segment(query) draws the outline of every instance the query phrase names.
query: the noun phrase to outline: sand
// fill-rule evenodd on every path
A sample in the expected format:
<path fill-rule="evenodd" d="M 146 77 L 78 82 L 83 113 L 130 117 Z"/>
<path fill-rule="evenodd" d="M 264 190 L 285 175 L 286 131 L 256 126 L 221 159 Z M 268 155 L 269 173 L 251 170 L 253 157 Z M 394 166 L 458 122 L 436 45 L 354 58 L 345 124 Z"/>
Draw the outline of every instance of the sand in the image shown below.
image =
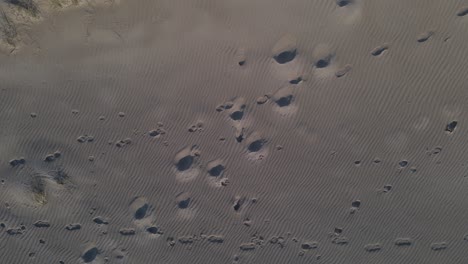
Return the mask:
<path fill-rule="evenodd" d="M 451 264 L 468 263 L 468 190 L 467 113 L 468 3 L 460 0 L 437 1 L 433 0 L 344 0 L 296 1 L 274 0 L 142 0 L 138 1 L 8 0 L 0 2 L 0 57 L 0 263 L 304 263 L 351 264 L 438 263 Z"/>

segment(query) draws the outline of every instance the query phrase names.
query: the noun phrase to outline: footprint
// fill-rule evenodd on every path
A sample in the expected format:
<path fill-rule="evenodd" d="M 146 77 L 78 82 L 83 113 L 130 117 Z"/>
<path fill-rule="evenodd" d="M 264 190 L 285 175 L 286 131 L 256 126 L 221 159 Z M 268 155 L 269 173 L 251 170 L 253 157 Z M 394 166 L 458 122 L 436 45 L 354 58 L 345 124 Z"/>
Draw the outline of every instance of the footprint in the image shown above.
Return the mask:
<path fill-rule="evenodd" d="M 121 235 L 128 236 L 134 235 L 136 234 L 136 230 L 133 228 L 121 228 L 120 230 L 119 228 L 119 232 Z"/>
<path fill-rule="evenodd" d="M 344 76 L 350 71 L 351 71 L 352 67 L 352 65 L 350 64 L 346 64 L 346 65 L 339 69 L 335 72 L 335 76 L 338 78 L 340 78 Z"/>
<path fill-rule="evenodd" d="M 225 169 L 225 166 L 224 162 L 220 159 L 215 159 L 217 160 L 210 161 L 207 165 L 207 170 L 209 175 L 215 177 L 221 176 Z"/>
<path fill-rule="evenodd" d="M 21 157 L 20 158 L 12 159 L 9 161 L 9 164 L 13 167 L 21 165 L 24 165 L 26 162 L 25 158 Z"/>
<path fill-rule="evenodd" d="M 95 260 L 97 257 L 99 253 L 99 251 L 95 244 L 93 243 L 91 243 L 87 245 L 84 251 L 81 256 L 82 260 L 86 263 L 89 263 Z"/>
<path fill-rule="evenodd" d="M 188 131 L 192 133 L 195 132 L 202 132 L 203 130 L 203 125 L 204 125 L 202 121 L 198 120 L 196 123 L 191 125 L 188 129 Z"/>
<path fill-rule="evenodd" d="M 247 149 L 250 152 L 260 152 L 267 142 L 267 140 L 263 138 L 261 134 L 258 132 L 254 132 L 246 139 Z"/>
<path fill-rule="evenodd" d="M 338 6 L 340 7 L 344 7 L 349 5 L 352 4 L 353 0 L 338 0 L 336 1 Z"/>
<path fill-rule="evenodd" d="M 26 228 L 22 228 L 18 227 L 19 228 L 10 228 L 6 230 L 7 234 L 12 236 L 21 235 L 24 233 L 24 229 Z"/>
<path fill-rule="evenodd" d="M 419 35 L 418 34 L 417 41 L 420 43 L 427 41 L 433 34 L 434 36 L 434 31 L 430 30 L 425 32 L 424 32 Z"/>
<path fill-rule="evenodd" d="M 380 251 L 382 249 L 382 245 L 379 243 L 375 243 L 371 244 L 368 244 L 364 246 L 364 249 L 369 252 L 373 252 Z"/>
<path fill-rule="evenodd" d="M 256 246 L 256 244 L 251 242 L 249 243 L 243 243 L 239 246 L 240 248 L 240 250 L 245 251 L 250 251 L 255 250 Z"/>
<path fill-rule="evenodd" d="M 462 17 L 467 15 L 468 13 L 468 6 L 464 6 L 460 8 L 457 12 L 457 16 Z"/>
<path fill-rule="evenodd" d="M 273 58 L 277 63 L 281 64 L 285 64 L 294 60 L 297 54 L 297 41 L 295 37 L 289 34 L 286 34 L 279 40 L 275 44 L 272 49 Z"/>
<path fill-rule="evenodd" d="M 238 125 L 237 127 L 236 125 L 235 138 L 238 143 L 242 142 L 245 138 L 245 129 L 242 125 Z"/>
<path fill-rule="evenodd" d="M 236 59 L 239 66 L 244 66 L 246 62 L 246 52 L 244 48 L 239 48 L 236 53 Z"/>
<path fill-rule="evenodd" d="M 33 194 L 33 198 L 38 204 L 43 205 L 47 203 L 46 185 L 44 180 L 41 175 L 37 175 L 37 174 L 32 176 L 30 184 L 30 187 Z"/>
<path fill-rule="evenodd" d="M 299 76 L 295 78 L 290 80 L 289 83 L 295 85 L 299 84 L 304 81 L 302 77 L 300 76 Z"/>
<path fill-rule="evenodd" d="M 154 235 L 159 236 L 163 234 L 163 232 L 156 226 L 150 226 L 146 228 L 146 233 L 147 231 L 150 235 Z"/>
<path fill-rule="evenodd" d="M 394 242 L 396 246 L 408 246 L 412 245 L 413 242 L 412 239 L 408 238 L 397 238 Z"/>
<path fill-rule="evenodd" d="M 223 243 L 224 241 L 224 237 L 219 235 L 210 235 L 207 237 L 207 241 L 211 243 Z"/>
<path fill-rule="evenodd" d="M 291 102 L 292 104 L 294 98 L 293 93 L 294 88 L 290 87 L 292 86 L 288 86 L 280 89 L 275 93 L 274 94 L 272 98 L 276 105 L 280 107 L 285 107 L 291 105 Z"/>
<path fill-rule="evenodd" d="M 65 229 L 66 229 L 70 231 L 79 230 L 81 229 L 81 224 L 79 223 L 72 223 L 67 225 L 66 224 Z"/>
<path fill-rule="evenodd" d="M 337 236 L 339 237 L 335 237 L 332 239 L 332 243 L 334 244 L 341 245 L 347 245 L 349 243 L 349 239 L 347 237 L 341 236 Z"/>
<path fill-rule="evenodd" d="M 148 213 L 150 207 L 148 202 L 146 198 L 142 197 L 137 197 L 131 202 L 130 207 L 130 209 L 133 214 L 133 217 L 138 220 L 140 220 L 146 217 Z"/>
<path fill-rule="evenodd" d="M 258 97 L 257 96 L 256 103 L 259 105 L 265 104 L 271 97 L 271 95 L 267 95 L 269 94 L 265 95 L 262 96 Z"/>
<path fill-rule="evenodd" d="M 410 163 L 406 160 L 402 160 L 397 164 L 401 167 L 399 168 L 403 168 L 408 167 L 406 166 Z"/>
<path fill-rule="evenodd" d="M 180 192 L 176 197 L 176 203 L 178 208 L 181 209 L 186 209 L 190 206 L 191 200 L 191 194 L 187 192 Z"/>
<path fill-rule="evenodd" d="M 319 243 L 315 241 L 311 241 L 313 242 L 305 242 L 301 244 L 301 248 L 305 250 L 309 250 L 314 249 L 318 247 Z"/>
<path fill-rule="evenodd" d="M 245 98 L 241 97 L 236 97 L 232 102 L 232 106 L 228 108 L 225 108 L 229 110 L 229 115 L 232 120 L 237 121 L 241 120 L 243 118 L 245 109 L 246 107 L 246 102 Z"/>
<path fill-rule="evenodd" d="M 93 218 L 93 222 L 100 225 L 107 225 L 109 224 L 108 220 L 100 216 L 95 217 Z"/>
<path fill-rule="evenodd" d="M 161 128 L 157 128 L 157 129 L 150 130 L 148 133 L 149 136 L 153 138 L 158 138 L 165 134 L 166 132 L 165 130 Z"/>
<path fill-rule="evenodd" d="M 445 131 L 449 133 L 453 133 L 456 128 L 458 124 L 458 121 L 453 121 L 448 124 L 447 125 Z"/>
<path fill-rule="evenodd" d="M 191 236 L 180 236 L 182 237 L 178 237 L 178 239 L 179 243 L 184 244 L 190 244 L 194 243 L 194 238 Z"/>
<path fill-rule="evenodd" d="M 391 191 L 393 187 L 391 186 L 393 185 L 386 184 L 385 186 L 384 184 L 383 191 L 385 193 L 387 193 Z"/>
<path fill-rule="evenodd" d="M 175 155 L 174 162 L 176 170 L 176 179 L 182 182 L 193 180 L 198 175 L 199 171 L 196 166 L 197 160 L 200 155 L 200 151 L 198 145 L 192 145 L 181 150 Z"/>
<path fill-rule="evenodd" d="M 35 222 L 34 225 L 35 227 L 42 228 L 46 228 L 50 227 L 50 225 L 49 221 L 45 220 L 39 220 Z"/>
<path fill-rule="evenodd" d="M 435 251 L 438 251 L 446 249 L 448 247 L 448 243 L 446 242 L 435 242 L 437 243 L 432 243 L 431 245 L 431 249 Z"/>
<path fill-rule="evenodd" d="M 385 51 L 389 49 L 389 45 L 387 44 L 383 44 L 379 46 L 378 46 L 371 51 L 371 54 L 374 56 L 378 56 L 382 55 Z"/>
<path fill-rule="evenodd" d="M 242 208 L 242 207 L 244 204 L 246 199 L 244 198 L 246 197 L 236 196 L 234 200 L 234 202 L 233 207 L 234 211 L 239 212 Z"/>
<path fill-rule="evenodd" d="M 184 149 L 177 153 L 174 159 L 175 164 L 177 168 L 177 170 L 181 171 L 185 171 L 191 168 L 194 162 L 195 158 L 193 151 L 196 147 L 195 145 L 189 148 L 188 147 Z"/>

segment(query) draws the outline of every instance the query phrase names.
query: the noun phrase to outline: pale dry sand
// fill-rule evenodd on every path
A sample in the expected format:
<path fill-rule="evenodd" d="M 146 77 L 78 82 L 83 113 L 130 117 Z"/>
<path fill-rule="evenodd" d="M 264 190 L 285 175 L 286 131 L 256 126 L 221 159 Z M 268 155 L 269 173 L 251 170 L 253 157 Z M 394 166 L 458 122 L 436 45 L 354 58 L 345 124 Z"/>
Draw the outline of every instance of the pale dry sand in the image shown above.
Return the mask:
<path fill-rule="evenodd" d="M 355 264 L 434 263 L 455 264 L 468 263 L 468 158 L 467 145 L 468 81 L 468 2 L 460 0 L 437 1 L 433 0 L 315 0 L 175 0 L 103 1 L 41 0 L 31 12 L 14 1 L 1 1 L 0 116 L 0 263 L 300 263 Z"/>

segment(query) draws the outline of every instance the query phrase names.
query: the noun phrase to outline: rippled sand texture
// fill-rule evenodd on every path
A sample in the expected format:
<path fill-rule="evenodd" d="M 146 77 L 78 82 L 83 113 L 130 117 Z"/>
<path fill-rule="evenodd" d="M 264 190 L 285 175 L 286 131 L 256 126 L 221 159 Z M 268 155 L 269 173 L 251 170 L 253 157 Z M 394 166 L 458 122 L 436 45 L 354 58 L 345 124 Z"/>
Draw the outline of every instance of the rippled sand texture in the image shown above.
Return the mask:
<path fill-rule="evenodd" d="M 375 0 L 176 0 L 100 1 L 60 0 L 34 1 L 35 7 L 20 5 L 29 1 L 1 1 L 0 116 L 0 263 L 322 263 L 375 264 L 414 263 L 455 264 L 468 263 L 468 151 L 468 87 L 468 4 L 460 0 L 397 0 L 393 1 Z"/>

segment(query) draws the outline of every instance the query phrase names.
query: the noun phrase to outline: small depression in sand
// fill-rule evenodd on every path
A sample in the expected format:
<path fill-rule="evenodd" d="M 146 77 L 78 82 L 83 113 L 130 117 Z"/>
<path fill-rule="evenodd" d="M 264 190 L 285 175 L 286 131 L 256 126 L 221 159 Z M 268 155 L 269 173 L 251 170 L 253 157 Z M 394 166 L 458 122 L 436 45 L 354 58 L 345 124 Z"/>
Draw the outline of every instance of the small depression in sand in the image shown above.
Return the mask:
<path fill-rule="evenodd" d="M 220 187 L 218 186 L 223 186 L 227 179 L 224 174 L 225 172 L 226 167 L 225 162 L 221 159 L 216 159 L 207 163 L 206 168 L 208 175 L 208 181 L 210 185 Z"/>
<path fill-rule="evenodd" d="M 195 211 L 193 205 L 193 200 L 192 196 L 190 192 L 181 192 L 176 195 L 176 197 L 175 202 L 176 200 L 177 213 L 178 217 L 182 218 L 183 219 L 191 219 L 195 216 Z"/>
<path fill-rule="evenodd" d="M 197 145 L 193 145 L 189 147 L 186 147 L 181 150 L 175 155 L 174 160 L 175 173 L 177 181 L 182 182 L 187 182 L 192 180 L 196 178 L 199 174 L 199 170 L 198 159 L 200 155 L 200 150 Z"/>
<path fill-rule="evenodd" d="M 278 113 L 284 116 L 290 115 L 296 113 L 298 109 L 298 107 L 295 101 L 296 100 L 295 96 L 296 90 L 295 92 L 295 87 L 291 86 L 287 86 L 279 89 L 274 93 L 272 97 L 273 105 L 273 110 Z"/>
<path fill-rule="evenodd" d="M 266 158 L 268 153 L 267 140 L 260 132 L 255 131 L 250 134 L 245 141 L 247 156 L 250 160 L 259 161 L 260 161 Z"/>

